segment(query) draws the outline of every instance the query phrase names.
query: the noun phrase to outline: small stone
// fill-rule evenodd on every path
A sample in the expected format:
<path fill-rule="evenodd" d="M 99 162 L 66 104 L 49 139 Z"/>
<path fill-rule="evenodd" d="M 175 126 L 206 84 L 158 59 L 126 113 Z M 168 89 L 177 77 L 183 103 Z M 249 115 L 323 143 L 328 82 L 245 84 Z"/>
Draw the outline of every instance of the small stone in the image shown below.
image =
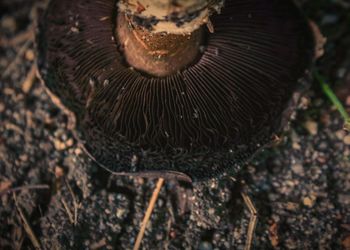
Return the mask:
<path fill-rule="evenodd" d="M 312 196 L 306 197 L 303 199 L 303 204 L 308 207 L 311 208 L 313 207 L 315 203 L 316 197 L 311 195 Z"/>
<path fill-rule="evenodd" d="M 350 232 L 350 224 L 341 224 L 341 228 L 342 228 Z M 339 220 L 343 218 L 341 217 L 340 217 Z"/>
<path fill-rule="evenodd" d="M 335 134 L 339 140 L 343 140 L 345 136 L 345 132 L 342 128 L 342 130 L 337 130 L 339 131 L 335 132 Z"/>
<path fill-rule="evenodd" d="M 4 112 L 5 108 L 5 104 L 1 102 L 0 103 L 0 113 Z"/>
<path fill-rule="evenodd" d="M 344 144 L 349 145 L 350 145 L 350 135 L 346 135 L 348 136 L 345 136 L 343 140 Z"/>
<path fill-rule="evenodd" d="M 275 248 L 278 246 L 279 242 L 278 231 L 278 227 L 277 223 L 274 222 L 269 228 L 269 238 L 272 246 Z"/>
<path fill-rule="evenodd" d="M 346 248 L 346 250 L 350 249 L 350 235 L 347 236 L 347 238 L 346 236 L 342 242 L 342 244 L 345 250 Z"/>
<path fill-rule="evenodd" d="M 338 15 L 332 14 L 327 14 L 323 16 L 322 20 L 322 24 L 334 24 L 338 22 L 339 20 L 339 19 Z"/>
<path fill-rule="evenodd" d="M 287 210 L 294 211 L 298 209 L 299 205 L 296 203 L 292 202 L 288 202 L 287 205 Z"/>
<path fill-rule="evenodd" d="M 300 102 L 300 104 L 299 104 L 301 108 L 306 109 L 309 105 L 310 107 L 310 98 L 304 97 L 305 96 L 301 97 Z"/>
<path fill-rule="evenodd" d="M 66 141 L 66 145 L 67 147 L 71 147 L 74 143 L 74 140 L 71 138 Z"/>
<path fill-rule="evenodd" d="M 122 219 L 124 219 L 126 212 L 127 211 L 123 208 L 118 208 L 116 212 L 116 214 L 117 218 Z"/>
<path fill-rule="evenodd" d="M 91 245 L 89 244 L 87 245 L 90 245 L 90 250 L 91 249 L 100 249 L 104 247 L 105 245 L 106 247 L 106 238 L 103 238 L 99 241 L 91 244 Z"/>
<path fill-rule="evenodd" d="M 55 169 L 55 176 L 57 179 L 63 176 L 64 175 L 64 171 L 63 168 L 59 167 L 61 166 L 56 166 Z"/>
<path fill-rule="evenodd" d="M 175 239 L 176 237 L 176 233 L 172 228 L 169 234 L 170 238 Z"/>
<path fill-rule="evenodd" d="M 298 150 L 302 149 L 301 148 L 300 144 L 296 142 L 292 142 L 294 143 L 292 145 L 293 149 Z"/>
<path fill-rule="evenodd" d="M 202 241 L 204 242 L 201 242 L 199 246 L 199 250 L 212 250 L 213 248 L 211 243 L 206 241 Z"/>
<path fill-rule="evenodd" d="M 297 249 L 298 247 L 297 242 L 294 240 L 290 238 L 289 238 L 285 240 L 285 244 L 287 249 Z"/>
<path fill-rule="evenodd" d="M 331 123 L 331 118 L 330 114 L 326 113 L 324 113 L 321 115 L 321 119 L 320 120 L 325 126 L 329 126 Z"/>
<path fill-rule="evenodd" d="M 317 158 L 317 161 L 322 164 L 325 164 L 327 162 L 327 158 L 325 156 L 321 155 L 320 154 Z"/>
<path fill-rule="evenodd" d="M 71 31 L 74 33 L 79 33 L 79 29 L 75 27 L 71 27 Z"/>
<path fill-rule="evenodd" d="M 12 184 L 12 182 L 8 180 L 0 182 L 0 192 L 2 192 L 10 188 Z"/>
<path fill-rule="evenodd" d="M 213 215 L 215 213 L 215 209 L 214 208 L 209 208 L 208 213 L 208 214 Z"/>
<path fill-rule="evenodd" d="M 159 207 L 163 207 L 164 203 L 163 199 L 158 199 L 158 202 L 157 203 Z"/>
<path fill-rule="evenodd" d="M 5 29 L 9 30 L 11 32 L 15 32 L 16 28 L 17 28 L 16 21 L 13 17 L 7 16 L 5 17 L 3 17 L 1 22 L 1 26 Z"/>
<path fill-rule="evenodd" d="M 21 156 L 19 157 L 22 162 L 27 162 L 28 160 L 28 155 L 26 154 L 21 154 L 23 155 L 19 155 Z"/>
<path fill-rule="evenodd" d="M 347 106 L 350 106 L 350 96 L 347 97 L 345 102 Z"/>
<path fill-rule="evenodd" d="M 74 151 L 75 154 L 78 155 L 82 154 L 82 150 L 80 148 L 76 148 Z"/>
<path fill-rule="evenodd" d="M 32 49 L 28 49 L 25 54 L 25 56 L 26 60 L 31 61 L 32 61 L 36 58 L 35 57 L 34 53 Z"/>
<path fill-rule="evenodd" d="M 138 164 L 139 159 L 137 155 L 133 155 L 131 159 L 131 166 L 134 167 Z"/>
<path fill-rule="evenodd" d="M 307 121 L 304 125 L 305 127 L 311 135 L 316 135 L 318 131 L 318 124 L 314 121 L 308 120 L 310 121 Z"/>
<path fill-rule="evenodd" d="M 10 95 L 15 95 L 15 93 L 14 89 L 10 88 L 7 88 L 7 87 L 3 89 L 3 93 L 6 95 L 12 96 Z"/>
<path fill-rule="evenodd" d="M 294 164 L 292 167 L 292 169 L 293 173 L 297 174 L 301 176 L 304 175 L 304 170 L 302 165 L 300 164 Z"/>
<path fill-rule="evenodd" d="M 343 204 L 346 205 L 350 205 L 350 195 L 340 194 L 338 194 L 338 201 Z"/>
<path fill-rule="evenodd" d="M 66 147 L 65 143 L 64 143 L 59 140 L 55 140 L 54 143 L 54 147 L 55 145 L 56 150 L 61 151 L 65 149 Z"/>
<path fill-rule="evenodd" d="M 161 241 L 163 238 L 163 234 L 162 233 L 158 233 L 157 235 L 156 233 L 156 239 L 157 241 Z"/>

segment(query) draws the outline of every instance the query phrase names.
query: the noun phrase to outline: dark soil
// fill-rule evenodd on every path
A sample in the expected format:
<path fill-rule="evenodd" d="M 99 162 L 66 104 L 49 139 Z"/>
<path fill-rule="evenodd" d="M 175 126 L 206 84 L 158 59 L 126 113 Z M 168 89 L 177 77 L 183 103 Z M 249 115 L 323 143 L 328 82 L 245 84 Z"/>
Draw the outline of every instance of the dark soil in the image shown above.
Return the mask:
<path fill-rule="evenodd" d="M 132 249 L 142 220 L 157 180 L 113 176 L 96 165 L 82 152 L 68 127 L 68 117 L 54 105 L 39 82 L 34 76 L 35 52 L 32 33 L 37 16 L 33 6 L 40 6 L 42 2 L 31 0 L 1 0 L 0 5 L 0 192 L 0 249 L 35 249 L 19 213 L 21 209 L 42 249 Z M 240 194 L 243 190 L 249 195 L 258 210 L 258 223 L 255 233 L 253 245 L 255 249 L 350 249 L 350 134 L 342 129 L 343 121 L 339 114 L 326 98 L 318 83 L 314 82 L 311 88 L 302 99 L 293 121 L 279 144 L 262 152 L 233 179 L 228 177 L 196 184 L 192 186 L 168 180 L 161 191 L 142 243 L 144 249 L 244 249 L 250 215 Z M 328 80 L 350 110 L 350 4 L 347 0 L 321 1 L 299 0 L 307 15 L 317 22 L 328 41 L 325 54 L 319 61 L 317 67 Z M 18 201 L 18 207 L 14 201 L 14 193 Z"/>

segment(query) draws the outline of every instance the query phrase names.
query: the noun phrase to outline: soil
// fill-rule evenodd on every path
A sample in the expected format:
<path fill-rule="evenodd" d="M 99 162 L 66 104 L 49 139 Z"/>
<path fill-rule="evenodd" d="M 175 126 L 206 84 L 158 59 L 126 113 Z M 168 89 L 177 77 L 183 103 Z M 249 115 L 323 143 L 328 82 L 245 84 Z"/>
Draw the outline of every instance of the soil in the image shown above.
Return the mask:
<path fill-rule="evenodd" d="M 0 249 L 34 249 L 35 238 L 42 249 L 132 249 L 151 195 L 157 180 L 115 176 L 99 167 L 84 154 L 70 131 L 67 116 L 54 105 L 35 75 L 35 47 L 33 41 L 35 21 L 44 2 L 31 0 L 2 0 L 0 4 L 0 194 Z M 350 134 L 343 130 L 343 119 L 325 96 L 317 82 L 313 82 L 312 86 L 302 99 L 289 128 L 274 147 L 268 148 L 243 168 L 239 176 L 231 177 L 225 176 L 219 180 L 215 179 L 191 185 L 167 180 L 161 191 L 142 242 L 142 249 L 244 249 L 249 221 L 251 215 L 242 198 L 241 191 L 250 197 L 258 211 L 258 223 L 254 234 L 253 249 L 350 249 Z M 306 14 L 317 23 L 328 40 L 324 56 L 317 62 L 317 67 L 350 112 L 350 3 L 344 0 L 320 1 L 298 0 Z"/>

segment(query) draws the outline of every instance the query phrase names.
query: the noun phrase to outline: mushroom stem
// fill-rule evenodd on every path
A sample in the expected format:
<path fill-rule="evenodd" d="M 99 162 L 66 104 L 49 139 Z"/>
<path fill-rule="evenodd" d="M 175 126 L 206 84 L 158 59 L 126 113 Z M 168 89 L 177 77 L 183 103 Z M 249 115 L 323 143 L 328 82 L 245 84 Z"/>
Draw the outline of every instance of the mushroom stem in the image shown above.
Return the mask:
<path fill-rule="evenodd" d="M 223 0 L 127 0 L 125 1 L 119 1 L 118 8 L 120 12 L 124 12 L 131 16 L 134 22 L 141 26 L 148 28 L 156 33 L 161 32 L 166 32 L 174 34 L 181 34 L 190 33 L 197 29 L 202 25 L 208 22 L 210 15 L 214 12 L 219 12 L 223 4 Z"/>
<path fill-rule="evenodd" d="M 125 13 L 119 13 L 117 19 L 117 28 L 116 33 L 126 60 L 130 66 L 148 74 L 160 77 L 170 75 L 184 68 L 193 62 L 198 57 L 203 35 L 203 29 L 201 28 L 196 30 L 189 34 L 169 34 L 164 32 L 158 33 L 154 33 L 141 26 L 135 25 Z"/>

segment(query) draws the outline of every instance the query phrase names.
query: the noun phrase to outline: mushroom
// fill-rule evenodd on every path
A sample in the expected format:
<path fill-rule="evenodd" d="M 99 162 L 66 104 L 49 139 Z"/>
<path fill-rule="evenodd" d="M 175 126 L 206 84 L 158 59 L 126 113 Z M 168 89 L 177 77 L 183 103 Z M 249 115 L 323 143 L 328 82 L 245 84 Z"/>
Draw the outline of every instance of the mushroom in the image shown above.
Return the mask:
<path fill-rule="evenodd" d="M 148 0 L 140 1 L 121 1 L 116 4 L 110 0 L 91 1 L 85 0 L 51 0 L 47 10 L 40 23 L 38 36 L 39 70 L 48 90 L 75 118 L 76 135 L 90 156 L 103 167 L 117 173 L 181 178 L 185 180 L 196 180 L 218 176 L 224 172 L 235 174 L 247 160 L 273 140 L 288 121 L 296 93 L 306 87 L 305 80 L 313 61 L 315 43 L 308 21 L 291 0 L 277 1 L 266 0 L 188 1 L 183 0 L 175 1 Z"/>

